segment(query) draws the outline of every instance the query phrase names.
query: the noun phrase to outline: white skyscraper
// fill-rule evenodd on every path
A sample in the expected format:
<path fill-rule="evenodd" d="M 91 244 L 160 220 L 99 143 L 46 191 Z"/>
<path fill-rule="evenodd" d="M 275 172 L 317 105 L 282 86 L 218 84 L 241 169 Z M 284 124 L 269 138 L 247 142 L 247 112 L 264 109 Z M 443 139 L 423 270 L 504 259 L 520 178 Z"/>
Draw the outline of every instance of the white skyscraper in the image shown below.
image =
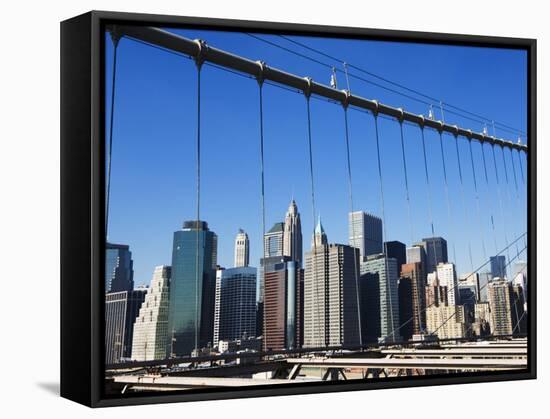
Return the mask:
<path fill-rule="evenodd" d="M 296 203 L 293 198 L 290 204 L 285 217 L 283 239 L 283 256 L 288 256 L 293 260 L 299 262 L 301 265 L 302 259 L 302 237 L 300 215 Z"/>
<path fill-rule="evenodd" d="M 437 277 L 441 286 L 446 286 L 448 295 L 448 302 L 449 306 L 459 305 L 459 297 L 458 282 L 454 263 L 439 263 L 436 268 L 437 270 Z"/>
<path fill-rule="evenodd" d="M 316 236 L 319 244 L 305 255 L 304 298 L 304 347 L 316 347 L 356 345 L 360 343 L 359 314 L 357 309 L 358 293 L 356 279 L 358 275 L 356 261 L 358 250 L 349 246 L 336 244 L 326 244 L 326 236 L 323 232 Z"/>
<path fill-rule="evenodd" d="M 131 359 L 139 361 L 162 359 L 166 358 L 166 352 L 168 333 L 167 329 L 168 325 L 169 287 L 171 275 L 171 267 L 162 265 L 155 268 L 150 286 L 148 290 L 134 325 L 134 329 Z"/>
<path fill-rule="evenodd" d="M 240 229 L 239 230 L 235 240 L 235 244 L 234 267 L 247 267 L 249 264 L 249 239 L 247 234 L 244 230 Z"/>
<path fill-rule="evenodd" d="M 349 245 L 356 248 L 360 249 L 360 254 L 361 260 L 366 260 L 366 256 L 379 254 L 384 252 L 382 240 L 382 221 L 380 218 L 362 211 L 357 211 L 349 213 Z"/>

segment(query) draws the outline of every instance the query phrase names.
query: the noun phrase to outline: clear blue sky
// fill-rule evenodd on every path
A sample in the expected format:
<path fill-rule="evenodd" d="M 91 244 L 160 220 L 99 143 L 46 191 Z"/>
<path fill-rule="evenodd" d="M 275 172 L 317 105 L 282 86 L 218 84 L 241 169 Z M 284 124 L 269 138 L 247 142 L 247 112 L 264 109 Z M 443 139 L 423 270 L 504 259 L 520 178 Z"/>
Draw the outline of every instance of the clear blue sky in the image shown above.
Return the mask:
<path fill-rule="evenodd" d="M 194 61 L 122 38 L 119 46 L 114 136 L 109 241 L 129 244 L 133 253 L 136 284 L 149 284 L 155 265 L 170 264 L 173 232 L 180 229 L 184 220 L 195 219 L 196 121 L 196 69 Z M 527 122 L 526 99 L 527 91 L 526 52 L 512 50 L 302 37 L 293 38 L 382 76 L 471 111 L 525 131 Z M 251 265 L 259 266 L 261 236 L 258 94 L 257 82 L 205 65 L 202 70 L 202 177 L 201 216 L 219 236 L 219 264 L 232 267 L 234 237 L 240 227 L 248 232 L 251 243 Z M 443 136 L 451 201 L 451 221 L 447 213 L 438 135 L 426 129 L 435 234 L 449 240 L 449 256 L 452 260 L 454 243 L 459 274 L 471 270 L 467 244 L 471 242 L 474 268 L 484 262 L 483 241 L 488 256 L 505 247 L 505 234 L 510 242 L 526 230 L 526 190 L 521 178 L 517 151 L 513 153 L 519 191 L 516 195 L 510 152 L 506 150 L 509 180 L 506 185 L 501 150 L 496 148 L 502 200 L 498 199 L 494 168 L 490 147 L 485 148 L 488 166 L 489 188 L 485 182 L 480 143 L 473 142 L 475 170 L 479 190 L 481 219 L 478 215 L 467 139 L 459 139 L 464 186 L 465 208 L 461 198 L 454 138 Z M 267 229 L 282 219 L 293 194 L 302 216 L 304 251 L 308 250 L 313 226 L 308 165 L 306 105 L 303 95 L 268 85 L 264 86 L 266 210 Z M 387 240 L 413 241 L 430 236 L 428 197 L 424 174 L 420 129 L 404 125 L 414 238 L 408 219 L 398 122 L 379 118 Z M 349 206 L 343 112 L 341 105 L 311 99 L 316 203 L 330 242 L 347 243 L 347 217 Z M 350 108 L 349 119 L 352 162 L 354 209 L 381 215 L 373 116 Z M 183 36 L 203 39 L 213 46 L 328 84 L 331 73 L 325 68 L 240 33 L 188 30 L 177 30 Z M 351 90 L 358 95 L 427 116 L 427 106 L 351 78 Z M 112 47 L 109 40 L 106 51 L 107 112 L 109 116 Z M 483 126 L 447 113 L 446 120 L 479 132 Z M 259 36 L 309 55 L 315 55 L 271 34 Z M 497 128 L 497 136 L 514 140 L 518 138 Z M 492 214 L 497 232 L 494 237 L 490 220 Z M 338 75 L 339 88 L 345 88 L 343 76 Z M 527 163 L 522 152 L 523 171 Z"/>

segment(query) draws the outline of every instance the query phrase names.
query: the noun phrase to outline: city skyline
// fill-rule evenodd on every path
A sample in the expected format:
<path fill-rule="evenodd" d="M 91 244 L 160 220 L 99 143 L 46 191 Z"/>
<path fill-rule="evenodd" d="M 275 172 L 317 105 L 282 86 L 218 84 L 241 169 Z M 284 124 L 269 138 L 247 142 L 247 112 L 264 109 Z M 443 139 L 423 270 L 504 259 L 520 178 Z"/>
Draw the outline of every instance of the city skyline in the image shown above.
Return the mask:
<path fill-rule="evenodd" d="M 184 218 L 192 218 L 194 163 L 182 165 L 176 156 L 188 156 L 193 147 L 194 124 L 194 85 L 185 83 L 196 79 L 194 63 L 122 39 L 120 51 L 121 64 L 117 114 L 119 119 L 115 127 L 114 160 L 109 241 L 129 244 L 136 257 L 135 284 L 146 284 L 151 271 L 160 263 L 169 264 L 170 235 L 161 232 L 173 230 Z M 203 129 L 203 215 L 220 235 L 220 264 L 230 267 L 233 236 L 237 227 L 247 230 L 252 244 L 262 241 L 258 155 L 257 84 L 205 66 L 203 81 L 205 122 L 215 118 L 216 123 Z M 368 67 L 374 63 L 365 56 L 374 54 L 379 57 L 377 72 L 403 81 L 400 66 L 391 64 L 396 56 L 408 56 L 417 69 L 415 82 L 465 107 L 464 97 L 473 97 L 480 113 L 489 108 L 496 120 L 507 120 L 518 126 L 524 126 L 526 110 L 522 100 L 526 87 L 523 83 L 511 83 L 510 78 L 524 73 L 525 57 L 519 52 L 462 47 L 412 46 L 407 44 L 341 40 L 322 40 L 323 50 L 341 48 L 353 63 Z M 466 204 L 471 222 L 466 224 L 460 193 L 453 137 L 444 136 L 452 211 L 452 220 L 448 219 L 437 133 L 427 130 L 426 143 L 430 174 L 435 236 L 445 236 L 455 247 L 449 250 L 461 273 L 472 270 L 483 256 L 483 244 L 488 254 L 504 248 L 507 234 L 509 241 L 525 232 L 525 189 L 520 180 L 520 201 L 516 197 L 510 158 L 506 152 L 509 180 L 504 180 L 504 168 L 499 149 L 496 156 L 504 211 L 499 210 L 498 190 L 489 149 L 484 150 L 488 160 L 489 184 L 485 184 L 479 144 L 473 143 L 475 164 L 480 191 L 488 196 L 479 203 L 483 219 L 474 218 L 476 203 L 467 140 L 460 138 L 460 147 Z M 312 231 L 316 221 L 312 218 L 306 140 L 304 97 L 265 85 L 266 220 L 276 220 L 292 197 L 301 203 L 304 235 Z M 342 107 L 312 100 L 312 119 L 317 210 L 337 243 L 347 243 L 347 215 L 350 209 L 347 188 Z M 409 243 L 411 239 L 401 165 L 398 123 L 380 118 L 382 169 L 386 193 L 385 216 L 388 239 Z M 355 209 L 380 214 L 379 183 L 376 171 L 373 121 L 371 116 L 349 111 L 350 139 Z M 267 63 L 298 72 L 328 83 L 330 73 L 264 46 L 246 35 L 211 31 L 182 30 L 177 32 L 250 57 L 265 56 Z M 404 125 L 414 239 L 431 236 L 427 190 L 424 178 L 419 129 Z M 430 109 L 352 80 L 351 89 L 359 94 L 426 115 Z M 219 106 L 236 94 L 249 98 L 236 108 Z M 150 160 L 153 136 L 162 159 Z M 515 111 L 493 98 L 506 93 Z M 484 127 L 463 119 L 461 124 L 479 132 Z M 321 39 L 296 37 L 307 44 L 320 46 Z M 257 245 L 249 257 L 256 266 L 260 257 Z M 110 69 L 111 44 L 107 41 L 106 64 Z M 476 70 L 463 66 L 462 62 L 477 62 Z M 148 81 L 137 89 L 132 80 L 143 79 Z M 218 203 L 233 203 L 220 212 Z M 421 61 L 411 51 L 421 48 Z M 159 97 L 166 112 L 159 114 Z M 452 78 L 438 77 L 432 74 L 452 74 Z M 469 260 L 469 247 L 473 248 L 473 264 Z M 151 167 L 146 176 L 139 167 Z M 494 65 L 502 69 L 495 78 Z M 233 170 L 236 161 L 240 170 Z M 159 204 L 168 199 L 169 205 Z"/>

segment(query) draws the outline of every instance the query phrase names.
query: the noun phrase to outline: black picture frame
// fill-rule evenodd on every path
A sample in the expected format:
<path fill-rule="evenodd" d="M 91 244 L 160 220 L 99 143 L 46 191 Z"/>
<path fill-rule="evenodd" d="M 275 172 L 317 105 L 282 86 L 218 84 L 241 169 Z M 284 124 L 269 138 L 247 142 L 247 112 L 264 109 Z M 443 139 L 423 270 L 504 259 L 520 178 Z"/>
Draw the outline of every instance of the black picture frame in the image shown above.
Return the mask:
<path fill-rule="evenodd" d="M 536 293 L 536 138 L 536 39 L 527 39 L 463 35 L 282 23 L 95 11 L 61 22 L 61 297 L 61 396 L 91 407 L 98 407 L 173 402 L 361 390 L 530 379 L 536 378 Z M 271 33 L 301 34 L 390 41 L 519 49 L 527 51 L 528 79 L 528 131 L 529 145 L 527 178 L 528 184 L 528 301 L 528 362 L 526 370 L 461 374 L 384 379 L 369 381 L 330 382 L 236 389 L 209 389 L 197 391 L 147 394 L 129 397 L 107 397 L 103 394 L 104 362 L 104 312 L 103 283 L 105 259 L 104 250 L 105 165 L 104 110 L 104 33 L 106 25 L 113 24 L 175 27 L 180 26 L 231 31 L 256 31 Z"/>

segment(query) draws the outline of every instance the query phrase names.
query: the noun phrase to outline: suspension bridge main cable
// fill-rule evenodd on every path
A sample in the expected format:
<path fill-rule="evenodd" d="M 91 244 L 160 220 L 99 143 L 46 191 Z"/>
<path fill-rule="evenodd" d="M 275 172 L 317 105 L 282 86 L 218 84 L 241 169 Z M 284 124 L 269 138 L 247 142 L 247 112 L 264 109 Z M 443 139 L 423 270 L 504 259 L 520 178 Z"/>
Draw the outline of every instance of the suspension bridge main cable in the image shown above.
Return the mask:
<path fill-rule="evenodd" d="M 516 243 L 524 237 L 527 233 L 525 232 L 512 241 L 512 242 L 499 252 L 495 255 L 497 256 L 508 250 L 509 247 Z M 472 275 L 478 272 L 490 263 L 490 259 L 481 264 L 474 270 L 472 270 Z M 415 319 L 414 316 L 412 316 L 401 324 L 395 331 L 398 331 Z M 434 302 L 428 305 L 424 309 L 423 307 L 422 313 L 425 313 L 428 309 L 437 304 Z M 448 293 L 457 289 L 459 284 L 457 284 L 447 291 Z M 487 285 L 485 284 L 485 285 L 479 289 L 481 290 Z"/>
<path fill-rule="evenodd" d="M 354 212 L 353 193 L 353 187 L 351 163 L 348 120 L 348 107 L 347 104 L 343 107 L 344 112 L 345 134 L 348 179 L 349 189 L 350 215 L 350 221 L 352 229 L 352 234 L 354 238 L 356 237 L 355 232 Z M 357 316 L 358 320 L 359 342 L 361 346 L 363 345 L 361 311 L 361 305 L 359 281 L 359 268 L 357 258 L 357 249 L 353 247 L 354 259 L 354 266 L 355 286 L 356 294 Z M 349 86 L 348 91 L 349 93 Z"/>
<path fill-rule="evenodd" d="M 514 304 L 510 304 L 510 314 L 512 318 L 512 309 L 514 309 L 516 316 L 515 318 L 518 319 L 520 318 L 517 310 L 517 303 L 519 299 L 518 297 L 514 297 Z M 447 318 L 444 322 L 435 329 L 432 333 L 435 333 L 447 323 L 451 319 L 456 316 L 456 310 L 452 315 Z M 513 259 L 507 262 L 504 268 L 508 268 L 514 260 L 519 258 L 519 255 L 515 255 Z M 478 289 L 480 293 L 485 287 L 489 286 L 490 282 L 486 282 L 486 283 Z M 471 304 L 473 299 L 476 295 L 474 294 L 469 297 L 469 300 L 467 304 Z M 472 324 L 468 324 L 470 325 L 466 331 L 466 335 L 472 328 Z M 520 252 L 520 254 L 527 250 L 525 246 Z M 516 327 L 512 327 L 512 336 L 516 328 Z M 462 307 L 467 305 L 461 300 Z M 521 317 L 522 319 L 525 312 L 525 310 Z M 519 324 L 519 321 L 515 324 Z"/>
<path fill-rule="evenodd" d="M 379 80 L 426 99 L 422 100 L 406 94 L 376 83 L 370 80 L 363 79 L 356 75 L 350 74 L 350 76 L 363 81 L 367 83 L 375 85 L 384 89 L 424 104 L 431 105 L 438 102 L 442 106 L 453 109 L 456 111 L 446 110 L 450 113 L 475 122 L 482 122 L 483 121 L 492 122 L 499 126 L 501 130 L 511 133 L 521 134 L 525 135 L 525 132 L 505 124 L 493 120 L 483 116 L 448 103 L 429 95 L 396 82 L 341 59 L 331 55 L 284 35 L 277 35 L 282 39 L 329 59 L 341 63 L 346 63 L 347 66 Z M 331 65 L 281 45 L 260 37 L 247 33 L 247 35 L 252 36 L 261 41 L 321 65 L 328 67 L 332 67 Z M 479 119 L 474 119 L 461 114 L 463 113 Z"/>

